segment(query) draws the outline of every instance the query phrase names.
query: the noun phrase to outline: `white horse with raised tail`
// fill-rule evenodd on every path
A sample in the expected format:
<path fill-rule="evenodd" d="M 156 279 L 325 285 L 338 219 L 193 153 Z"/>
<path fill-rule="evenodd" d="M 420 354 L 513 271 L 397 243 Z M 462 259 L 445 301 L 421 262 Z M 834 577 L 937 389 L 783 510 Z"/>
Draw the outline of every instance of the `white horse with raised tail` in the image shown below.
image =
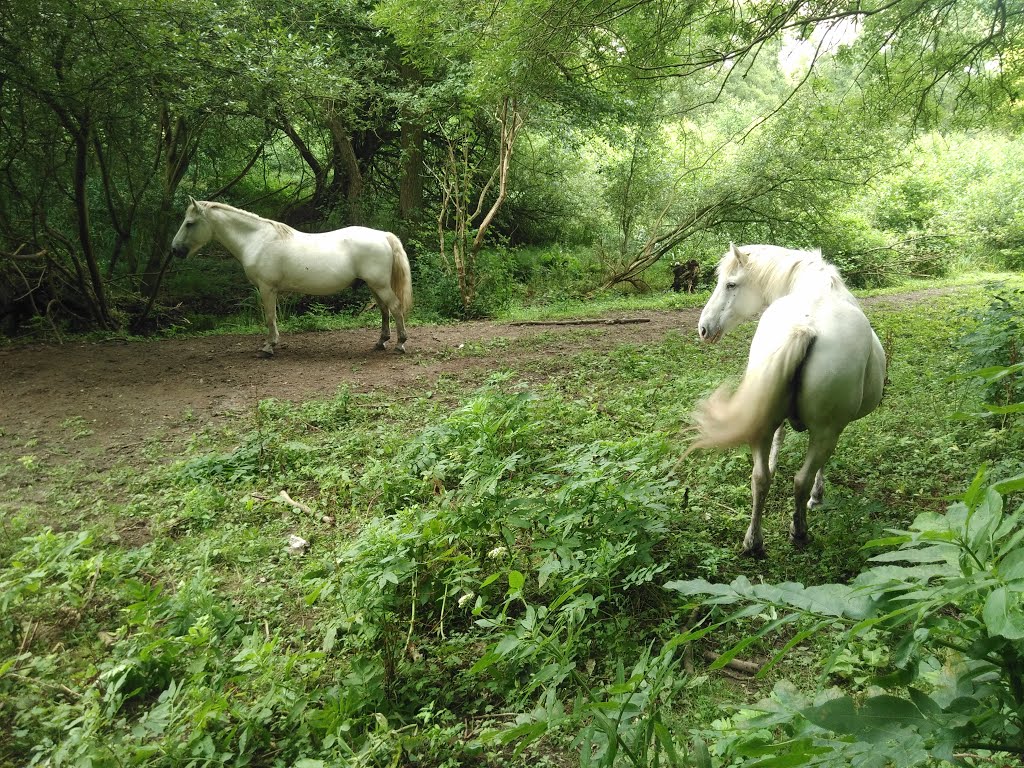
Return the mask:
<path fill-rule="evenodd" d="M 686 453 L 698 448 L 728 448 L 747 444 L 753 453 L 751 521 L 742 546 L 746 554 L 763 555 L 762 515 L 788 421 L 798 431 L 809 431 L 808 452 L 794 480 L 795 505 L 790 530 L 791 541 L 799 547 L 807 542 L 806 510 L 821 503 L 823 492 L 823 469 L 846 425 L 873 412 L 882 398 L 886 367 L 885 352 L 866 317 L 834 267 L 823 260 L 819 251 L 792 250 L 770 245 L 730 246 L 718 265 L 718 282 L 699 319 L 699 338 L 712 343 L 741 322 L 763 311 L 751 344 L 746 372 L 734 392 L 724 385 L 698 406 L 693 417 L 698 436 Z"/>
<path fill-rule="evenodd" d="M 394 316 L 398 334 L 397 352 L 405 352 L 406 333 L 405 320 L 412 307 L 412 287 L 409 261 L 400 240 L 393 233 L 357 226 L 316 234 L 299 232 L 289 226 L 222 203 L 198 201 L 190 197 L 183 221 L 171 244 L 172 254 L 183 257 L 192 255 L 212 239 L 220 243 L 240 262 L 247 277 L 258 288 L 268 327 L 267 341 L 260 352 L 271 357 L 279 341 L 277 322 L 277 295 L 283 292 L 323 295 L 336 293 L 348 287 L 357 279 L 362 279 L 370 289 L 382 315 L 381 333 L 376 348 L 382 351 L 390 337 L 389 314 Z"/>

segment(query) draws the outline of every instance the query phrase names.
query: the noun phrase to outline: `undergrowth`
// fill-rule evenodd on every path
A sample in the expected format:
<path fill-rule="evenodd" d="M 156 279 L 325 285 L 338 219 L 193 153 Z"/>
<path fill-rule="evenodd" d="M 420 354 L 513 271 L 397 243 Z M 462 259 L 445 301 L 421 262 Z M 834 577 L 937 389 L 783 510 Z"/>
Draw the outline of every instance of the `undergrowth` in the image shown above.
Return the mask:
<path fill-rule="evenodd" d="M 33 505 L 8 506 L 0 548 L 0 765 L 425 765 L 773 765 L 773 735 L 784 732 L 814 758 L 831 715 L 808 732 L 805 697 L 813 698 L 821 658 L 834 657 L 828 673 L 860 711 L 862 692 L 892 670 L 881 623 L 865 628 L 836 652 L 849 626 L 808 615 L 789 617 L 791 591 L 722 616 L 694 597 L 709 584 L 830 584 L 834 595 L 871 565 L 866 541 L 913 549 L 985 461 L 993 478 L 1007 477 L 1024 445 L 1018 414 L 1006 410 L 999 421 L 951 417 L 977 409 L 979 389 L 958 374 L 984 365 L 963 350 L 962 312 L 984 312 L 988 293 L 976 287 L 919 305 L 878 304 L 868 311 L 890 354 L 888 391 L 878 412 L 848 428 L 829 470 L 825 504 L 809 517 L 814 544 L 795 552 L 785 539 L 790 482 L 806 438 L 791 435 L 784 449 L 766 523 L 766 561 L 743 560 L 737 551 L 749 511 L 749 457 L 744 451 L 698 454 L 679 464 L 686 416 L 696 399 L 742 370 L 751 328 L 704 348 L 678 333 L 604 353 L 580 352 L 569 371 L 498 370 L 483 387 L 467 394 L 449 380 L 411 401 L 341 390 L 331 399 L 299 404 L 268 400 L 226 431 L 198 434 L 185 455 L 142 476 L 125 475 L 115 508 L 121 525 L 144 528 L 148 535 L 131 543 L 102 526 L 36 524 Z M 777 662 L 749 685 L 777 703 L 750 720 L 739 689 L 703 661 L 731 648 L 731 654 Z M 41 482 L 58 471 L 37 463 L 10 472 Z M 964 508 L 996 509 L 978 481 Z M 720 703 L 738 701 L 736 713 L 717 720 Z M 923 640 L 914 648 L 923 660 L 931 650 Z"/>

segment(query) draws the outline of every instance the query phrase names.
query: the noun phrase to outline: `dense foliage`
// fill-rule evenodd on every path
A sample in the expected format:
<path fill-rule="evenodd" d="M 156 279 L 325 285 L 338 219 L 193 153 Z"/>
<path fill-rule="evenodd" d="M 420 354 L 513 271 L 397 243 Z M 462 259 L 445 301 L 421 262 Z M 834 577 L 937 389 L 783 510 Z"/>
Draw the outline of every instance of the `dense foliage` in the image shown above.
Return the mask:
<path fill-rule="evenodd" d="M 545 291 L 543 263 L 556 262 L 563 293 L 581 295 L 602 287 L 666 285 L 664 261 L 694 257 L 707 267 L 728 239 L 822 246 L 857 284 L 882 284 L 900 275 L 941 273 L 959 252 L 974 263 L 1020 267 L 1024 243 L 1018 212 L 1023 174 L 1018 146 L 1021 13 L 972 1 L 806 6 L 796 2 L 679 4 L 659 0 L 507 3 L 337 0 L 125 3 L 121 0 L 15 2 L 0 21 L 0 310 L 8 333 L 33 323 L 51 331 L 90 327 L 153 330 L 195 313 L 226 312 L 221 292 L 199 290 L 187 267 L 169 262 L 168 244 L 187 195 L 229 202 L 302 227 L 321 229 L 355 222 L 394 230 L 409 242 L 428 315 L 491 314 L 509 302 Z M 533 245 L 511 270 L 495 247 Z M 200 267 L 208 276 L 234 267 L 206 260 Z M 231 287 L 236 302 L 247 294 L 242 282 Z"/>

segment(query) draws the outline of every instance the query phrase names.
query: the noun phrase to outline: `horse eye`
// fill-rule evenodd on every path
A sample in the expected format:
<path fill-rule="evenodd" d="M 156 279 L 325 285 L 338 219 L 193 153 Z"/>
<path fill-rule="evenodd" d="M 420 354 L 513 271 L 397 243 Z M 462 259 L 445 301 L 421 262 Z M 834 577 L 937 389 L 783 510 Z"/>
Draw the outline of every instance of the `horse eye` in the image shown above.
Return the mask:
<path fill-rule="evenodd" d="M 195 222 L 193 221 L 186 221 L 185 224 L 186 228 L 191 227 L 193 226 Z"/>
<path fill-rule="evenodd" d="M 726 288 L 729 289 L 734 289 L 737 287 L 737 283 L 733 281 L 731 281 L 726 284 Z"/>

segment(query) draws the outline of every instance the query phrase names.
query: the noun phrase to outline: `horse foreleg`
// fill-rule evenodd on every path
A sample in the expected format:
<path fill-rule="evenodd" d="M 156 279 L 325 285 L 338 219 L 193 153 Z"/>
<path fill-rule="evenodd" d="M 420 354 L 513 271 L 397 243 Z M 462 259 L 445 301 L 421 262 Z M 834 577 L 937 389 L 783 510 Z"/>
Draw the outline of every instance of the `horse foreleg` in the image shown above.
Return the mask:
<path fill-rule="evenodd" d="M 266 343 L 261 350 L 261 354 L 267 357 L 272 356 L 279 341 L 279 336 L 277 324 L 277 296 L 276 291 L 268 289 L 260 288 L 260 296 L 266 319 L 268 330 Z"/>
<path fill-rule="evenodd" d="M 775 463 L 772 459 L 777 452 L 774 447 L 778 432 L 773 436 L 766 436 L 752 446 L 753 468 L 751 477 L 752 511 L 750 523 L 743 542 L 743 554 L 760 557 L 764 554 L 761 522 L 766 501 L 775 470 Z"/>
<path fill-rule="evenodd" d="M 803 464 L 794 479 L 794 511 L 790 531 L 790 540 L 795 546 L 802 547 L 808 542 L 806 515 L 812 495 L 816 494 L 818 500 L 811 507 L 820 502 L 823 477 L 822 471 L 825 464 L 834 451 L 839 437 L 838 433 L 818 433 L 810 434 L 807 456 Z"/>

